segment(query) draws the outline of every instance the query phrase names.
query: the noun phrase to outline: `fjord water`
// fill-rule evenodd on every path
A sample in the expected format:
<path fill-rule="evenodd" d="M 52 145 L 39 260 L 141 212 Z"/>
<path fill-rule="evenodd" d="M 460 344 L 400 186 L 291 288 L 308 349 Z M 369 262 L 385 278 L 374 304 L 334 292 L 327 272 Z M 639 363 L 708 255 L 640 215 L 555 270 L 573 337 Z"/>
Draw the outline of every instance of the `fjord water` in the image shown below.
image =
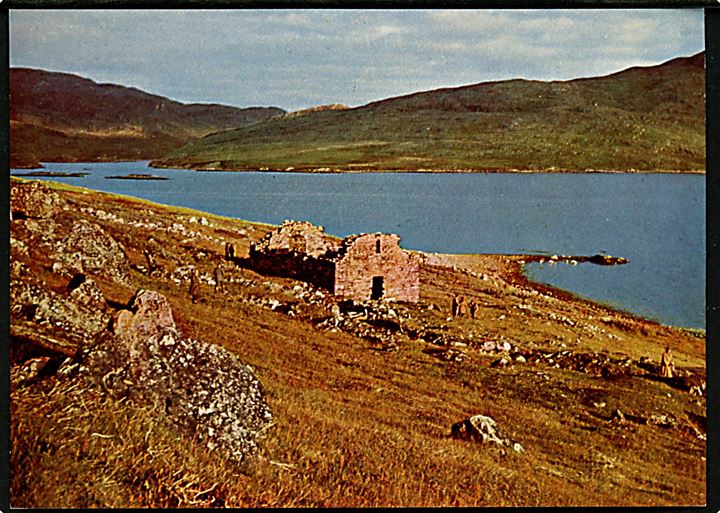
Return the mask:
<path fill-rule="evenodd" d="M 278 224 L 287 219 L 304 220 L 324 226 L 327 233 L 341 237 L 359 232 L 392 232 L 401 235 L 404 248 L 433 252 L 456 253 L 532 253 L 578 255 L 608 254 L 627 258 L 631 263 L 619 266 L 530 264 L 526 270 L 529 277 L 670 325 L 705 328 L 705 175 L 647 174 L 416 174 L 388 173 L 364 174 L 228 173 L 146 168 L 147 162 L 44 164 L 47 171 L 86 172 L 90 175 L 80 178 L 46 178 L 52 180 L 253 221 Z M 150 173 L 171 178 L 166 181 L 110 180 L 104 176 L 130 173 Z"/>

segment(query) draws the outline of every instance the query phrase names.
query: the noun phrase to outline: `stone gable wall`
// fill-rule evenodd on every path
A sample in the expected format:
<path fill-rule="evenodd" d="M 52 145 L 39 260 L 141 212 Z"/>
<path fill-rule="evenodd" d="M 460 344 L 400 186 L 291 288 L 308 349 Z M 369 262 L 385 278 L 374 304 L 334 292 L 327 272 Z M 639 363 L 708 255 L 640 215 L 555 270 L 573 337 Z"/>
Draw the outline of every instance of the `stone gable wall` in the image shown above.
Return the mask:
<path fill-rule="evenodd" d="M 384 293 L 383 298 L 401 301 L 415 302 L 419 301 L 420 284 L 419 280 L 420 258 L 399 247 L 399 236 L 391 234 L 366 234 L 346 239 L 343 245 L 342 255 L 336 260 L 334 293 L 337 297 L 360 300 L 371 300 L 373 277 L 383 276 Z M 380 253 L 377 252 L 377 241 L 380 241 Z"/>

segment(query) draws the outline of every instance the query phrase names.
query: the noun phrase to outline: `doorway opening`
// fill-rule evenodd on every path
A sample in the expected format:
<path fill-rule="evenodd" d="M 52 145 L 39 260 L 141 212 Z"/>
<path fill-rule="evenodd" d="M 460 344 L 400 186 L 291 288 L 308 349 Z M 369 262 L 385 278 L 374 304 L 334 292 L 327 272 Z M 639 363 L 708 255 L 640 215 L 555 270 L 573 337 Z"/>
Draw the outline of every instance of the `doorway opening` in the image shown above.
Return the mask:
<path fill-rule="evenodd" d="M 384 292 L 384 278 L 381 276 L 376 276 L 372 278 L 372 283 L 371 300 L 377 300 L 382 299 Z"/>

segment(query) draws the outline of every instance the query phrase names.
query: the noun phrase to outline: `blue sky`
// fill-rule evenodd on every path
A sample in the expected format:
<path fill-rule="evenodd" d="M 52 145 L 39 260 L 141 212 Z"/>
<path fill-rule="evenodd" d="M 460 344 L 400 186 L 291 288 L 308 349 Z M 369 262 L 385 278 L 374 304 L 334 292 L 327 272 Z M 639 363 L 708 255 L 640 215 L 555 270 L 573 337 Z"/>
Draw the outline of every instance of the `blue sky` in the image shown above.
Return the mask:
<path fill-rule="evenodd" d="M 703 11 L 699 9 L 634 10 L 156 10 L 10 10 L 10 64 L 73 73 L 101 82 L 119 83 L 185 102 L 214 102 L 239 106 L 277 106 L 290 111 L 333 102 L 356 106 L 376 100 L 424 90 L 511 78 L 558 80 L 607 74 L 630 66 L 655 64 L 679 56 L 691 55 L 704 49 Z"/>

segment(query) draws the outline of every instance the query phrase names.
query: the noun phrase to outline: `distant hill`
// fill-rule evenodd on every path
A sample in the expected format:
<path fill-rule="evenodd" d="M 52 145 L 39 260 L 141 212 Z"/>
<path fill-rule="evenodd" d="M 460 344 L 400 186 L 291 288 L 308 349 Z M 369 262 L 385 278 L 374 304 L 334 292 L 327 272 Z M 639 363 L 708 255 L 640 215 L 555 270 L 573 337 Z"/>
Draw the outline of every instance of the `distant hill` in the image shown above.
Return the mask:
<path fill-rule="evenodd" d="M 442 170 L 469 171 L 542 170 L 705 171 L 705 141 L 704 52 L 650 67 L 635 67 L 603 77 L 547 82 L 518 79 L 436 90 L 383 100 L 353 109 L 311 111 L 299 116 L 276 117 L 252 125 L 207 136 L 153 162 L 157 166 L 215 169 L 327 170 L 350 171 L 394 170 L 407 171 Z"/>
<path fill-rule="evenodd" d="M 10 68 L 11 165 L 26 167 L 41 161 L 86 161 L 157 158 L 191 141 L 216 131 L 248 125 L 286 112 L 280 108 L 239 108 L 213 104 L 185 104 L 132 88 L 111 84 L 99 84 L 76 75 L 24 68 Z"/>

